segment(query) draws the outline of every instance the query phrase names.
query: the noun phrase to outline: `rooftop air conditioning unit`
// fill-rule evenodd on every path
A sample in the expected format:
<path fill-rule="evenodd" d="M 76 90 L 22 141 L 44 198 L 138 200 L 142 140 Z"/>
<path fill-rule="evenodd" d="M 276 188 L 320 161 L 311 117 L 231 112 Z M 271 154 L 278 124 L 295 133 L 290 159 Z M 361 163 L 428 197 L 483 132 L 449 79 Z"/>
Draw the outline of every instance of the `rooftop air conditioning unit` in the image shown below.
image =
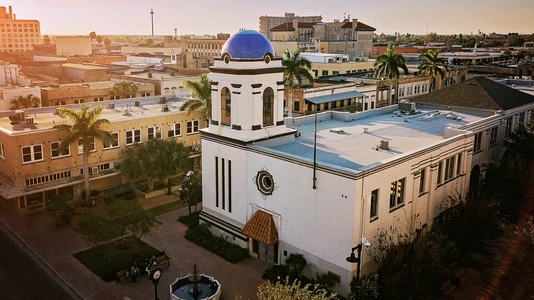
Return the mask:
<path fill-rule="evenodd" d="M 95 175 L 99 173 L 99 168 L 97 167 L 92 167 L 91 170 L 91 174 Z"/>
<path fill-rule="evenodd" d="M 191 150 L 194 152 L 200 152 L 201 148 L 201 146 L 197 144 L 191 146 Z"/>
<path fill-rule="evenodd" d="M 162 105 L 162 107 L 161 111 L 164 112 L 169 112 L 169 106 L 167 105 Z"/>
<path fill-rule="evenodd" d="M 380 149 L 385 150 L 389 150 L 389 141 L 387 140 L 381 140 L 380 143 Z"/>
<path fill-rule="evenodd" d="M 115 104 L 113 103 L 109 103 L 108 105 L 108 109 L 114 109 L 115 108 Z"/>
<path fill-rule="evenodd" d="M 125 108 L 124 111 L 124 115 L 131 115 L 131 112 L 129 108 Z"/>
<path fill-rule="evenodd" d="M 398 110 L 404 112 L 411 112 L 416 110 L 416 103 L 414 102 L 404 101 L 406 102 L 399 102 L 398 105 Z"/>

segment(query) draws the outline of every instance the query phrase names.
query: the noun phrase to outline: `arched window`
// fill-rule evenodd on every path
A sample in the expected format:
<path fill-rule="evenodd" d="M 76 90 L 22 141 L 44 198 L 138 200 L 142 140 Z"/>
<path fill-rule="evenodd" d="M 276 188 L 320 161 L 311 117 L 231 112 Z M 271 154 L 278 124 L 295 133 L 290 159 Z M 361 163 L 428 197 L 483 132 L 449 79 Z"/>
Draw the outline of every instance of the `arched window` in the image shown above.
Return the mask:
<path fill-rule="evenodd" d="M 221 124 L 227 125 L 231 125 L 231 93 L 229 89 L 225 87 L 224 87 L 221 92 Z"/>
<path fill-rule="evenodd" d="M 264 90 L 263 97 L 263 126 L 267 126 L 274 125 L 274 92 L 272 88 L 269 87 Z"/>

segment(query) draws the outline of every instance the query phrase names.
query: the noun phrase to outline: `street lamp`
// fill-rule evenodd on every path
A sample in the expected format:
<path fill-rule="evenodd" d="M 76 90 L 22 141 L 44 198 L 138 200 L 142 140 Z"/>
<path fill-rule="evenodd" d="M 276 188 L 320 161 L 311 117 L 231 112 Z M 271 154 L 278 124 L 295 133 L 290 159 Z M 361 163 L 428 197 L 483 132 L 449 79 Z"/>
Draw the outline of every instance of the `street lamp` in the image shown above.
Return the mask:
<path fill-rule="evenodd" d="M 351 249 L 351 255 L 345 259 L 351 263 L 357 263 L 357 272 L 356 279 L 358 280 L 360 279 L 360 275 L 361 257 L 362 245 L 365 245 L 367 248 L 371 246 L 371 243 L 365 238 L 367 237 L 362 236 L 360 244 L 356 246 Z M 357 255 L 357 258 L 354 252 L 357 250 L 358 257 Z"/>

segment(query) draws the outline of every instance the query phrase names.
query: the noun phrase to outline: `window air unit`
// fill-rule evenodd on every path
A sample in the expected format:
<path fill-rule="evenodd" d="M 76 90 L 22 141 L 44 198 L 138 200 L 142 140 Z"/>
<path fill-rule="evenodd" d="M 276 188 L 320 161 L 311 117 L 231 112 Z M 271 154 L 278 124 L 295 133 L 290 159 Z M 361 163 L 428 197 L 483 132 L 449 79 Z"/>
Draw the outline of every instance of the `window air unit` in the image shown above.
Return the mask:
<path fill-rule="evenodd" d="M 99 168 L 97 167 L 92 167 L 91 170 L 91 174 L 95 175 L 99 173 Z"/>

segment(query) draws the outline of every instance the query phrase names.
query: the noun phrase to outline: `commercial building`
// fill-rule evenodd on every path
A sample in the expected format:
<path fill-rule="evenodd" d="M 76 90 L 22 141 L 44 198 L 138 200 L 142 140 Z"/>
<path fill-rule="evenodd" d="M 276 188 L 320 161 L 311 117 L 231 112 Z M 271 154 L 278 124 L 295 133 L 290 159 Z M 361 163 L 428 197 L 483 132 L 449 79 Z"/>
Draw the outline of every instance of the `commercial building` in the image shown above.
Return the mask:
<path fill-rule="evenodd" d="M 100 102 L 108 100 L 117 100 L 117 98 L 110 92 L 115 82 L 111 81 L 104 81 L 102 82 L 94 82 L 56 85 L 42 88 L 41 93 L 42 106 L 54 106 L 75 104 L 96 102 Z M 155 88 L 154 84 L 148 83 L 137 84 L 137 90 L 136 94 L 131 96 L 131 98 L 155 96 Z"/>
<path fill-rule="evenodd" d="M 10 122 L 9 116 L 14 112 L 0 112 L 0 199 L 4 201 L 20 215 L 44 210 L 47 202 L 57 194 L 66 192 L 74 194 L 75 199 L 79 199 L 84 186 L 82 172 L 83 165 L 82 156 L 76 143 L 70 145 L 64 153 L 58 150 L 59 143 L 67 133 L 54 129 L 53 125 L 65 123 L 65 118 L 56 114 L 56 107 L 23 110 L 23 119 L 17 123 Z M 170 101 L 163 106 L 153 99 L 145 98 L 100 102 L 105 108 L 102 118 L 109 119 L 110 124 L 102 128 L 112 133 L 115 139 L 111 145 L 103 145 L 100 141 L 95 142 L 89 158 L 90 189 L 99 191 L 120 185 L 125 179 L 120 173 L 121 151 L 126 148 L 137 143 L 142 143 L 152 138 L 176 139 L 197 150 L 200 139 L 198 130 L 206 126 L 201 110 L 190 113 L 179 111 L 183 101 Z M 200 167 L 200 153 L 192 153 L 191 157 L 196 168 Z M 70 108 L 76 109 L 80 105 L 71 105 Z"/>
<path fill-rule="evenodd" d="M 25 86 L 0 86 L 0 111 L 10 110 L 12 100 L 18 98 L 19 96 L 26 97 L 30 95 L 34 96 L 38 98 L 42 98 L 41 97 L 40 87 L 36 86 L 35 87 Z"/>
<path fill-rule="evenodd" d="M 83 36 L 55 36 L 56 51 L 56 55 L 65 57 L 72 56 L 89 56 L 92 54 L 92 50 L 91 37 L 87 35 Z"/>
<path fill-rule="evenodd" d="M 291 253 L 302 254 L 309 263 L 304 272 L 308 275 L 328 272 L 336 275 L 336 291 L 347 294 L 350 280 L 360 266 L 365 274 L 375 270 L 374 263 L 366 251 L 362 251 L 359 264 L 351 264 L 345 259 L 364 236 L 373 248 L 375 234 L 380 231 L 393 229 L 400 233 L 407 233 L 411 230 L 429 228 L 436 219 L 440 219 L 446 207 L 446 199 L 449 194 L 468 192 L 469 184 L 478 182 L 480 172 L 476 170 L 492 156 L 499 157 L 504 149 L 503 142 L 517 123 L 533 119 L 534 97 L 483 78 L 475 78 L 417 98 L 407 102 L 357 113 L 329 111 L 296 118 L 284 118 L 283 70 L 280 57 L 270 57 L 273 49 L 269 42 L 260 40 L 250 32 L 239 32 L 240 39 L 230 38 L 223 48 L 223 57 L 216 59 L 209 75 L 212 85 L 212 117 L 208 128 L 202 129 L 203 207 L 200 218 L 214 234 L 249 250 L 251 255 L 272 264 L 282 264 Z"/>
<path fill-rule="evenodd" d="M 5 6 L 0 6 L 0 52 L 7 52 L 28 51 L 33 50 L 33 45 L 41 43 L 41 37 L 40 24 L 38 20 L 31 20 L 17 19 L 12 10 L 12 6 L 9 6 L 7 10 Z"/>
<path fill-rule="evenodd" d="M 259 32 L 266 36 L 269 40 L 273 39 L 273 33 L 271 29 L 282 24 L 290 22 L 292 23 L 295 20 L 299 22 L 314 23 L 321 22 L 322 18 L 321 16 L 296 16 L 295 13 L 285 13 L 284 17 L 278 16 L 259 16 L 259 28 L 260 28 Z"/>

